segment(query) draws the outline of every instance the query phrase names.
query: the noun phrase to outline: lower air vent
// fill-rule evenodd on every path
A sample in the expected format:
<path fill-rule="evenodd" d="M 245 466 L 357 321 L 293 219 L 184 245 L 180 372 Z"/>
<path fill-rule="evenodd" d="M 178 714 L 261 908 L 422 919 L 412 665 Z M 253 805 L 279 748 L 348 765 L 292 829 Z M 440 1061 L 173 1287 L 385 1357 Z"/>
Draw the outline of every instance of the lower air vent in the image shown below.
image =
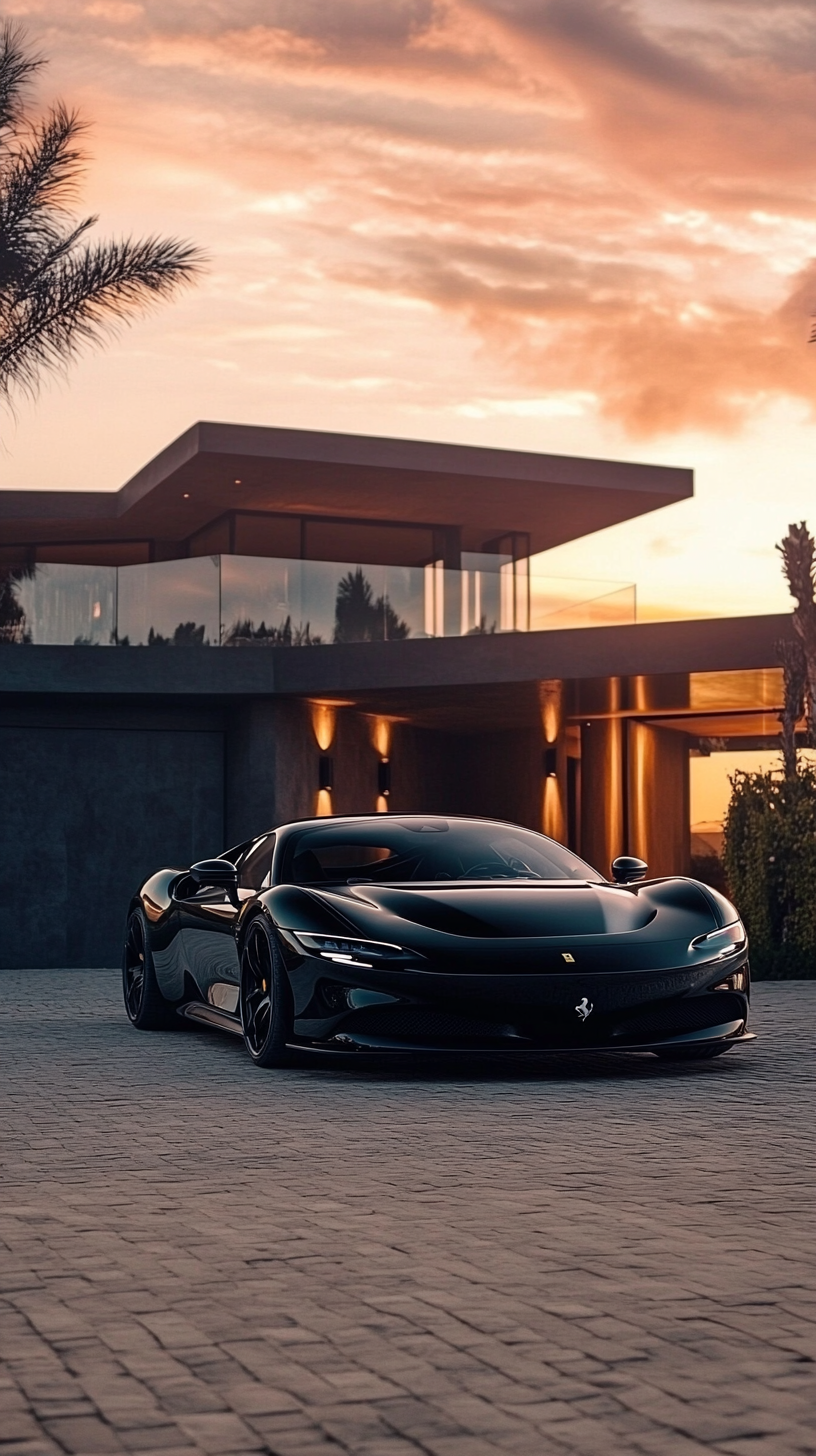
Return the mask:
<path fill-rule="evenodd" d="M 644 1042 L 655 1041 L 697 1031 L 744 1019 L 746 1014 L 744 1000 L 733 993 L 709 993 L 704 996 L 680 999 L 659 1004 L 617 1022 L 612 1033 L 613 1039 Z"/>
<path fill-rule="evenodd" d="M 376 1006 L 363 1008 L 345 1020 L 341 1029 L 344 1034 L 357 1034 L 392 1040 L 446 1044 L 463 1041 L 480 1042 L 493 1041 L 515 1036 L 515 1030 L 511 1025 L 488 1022 L 422 1006 L 408 1005 L 398 1005 L 390 1007 Z"/>

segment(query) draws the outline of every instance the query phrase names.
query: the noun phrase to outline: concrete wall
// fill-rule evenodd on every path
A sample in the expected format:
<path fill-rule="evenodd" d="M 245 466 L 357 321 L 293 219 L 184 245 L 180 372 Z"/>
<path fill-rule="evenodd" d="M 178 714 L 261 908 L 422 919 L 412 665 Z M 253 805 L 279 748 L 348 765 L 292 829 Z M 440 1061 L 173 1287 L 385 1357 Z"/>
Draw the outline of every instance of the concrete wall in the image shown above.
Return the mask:
<path fill-rule="evenodd" d="M 540 831 L 542 826 L 542 764 L 543 742 L 540 729 L 522 729 L 460 735 L 447 735 L 449 793 L 447 807 L 450 812 L 510 820 Z"/>
<path fill-rule="evenodd" d="M 54 714 L 52 721 L 0 725 L 0 967 L 115 966 L 120 960 L 124 920 L 130 896 L 147 873 L 164 863 L 186 865 L 223 848 L 223 733 L 210 727 L 159 726 L 155 720 L 140 724 L 133 714 L 129 726 L 103 715 L 99 726 Z"/>
<path fill-rule="evenodd" d="M 141 879 L 161 864 L 187 865 L 281 823 L 319 813 L 373 813 L 378 807 L 377 764 L 387 755 L 392 773 L 388 811 L 479 815 L 510 820 L 538 829 L 562 820 L 566 762 L 563 732 L 556 751 L 558 777 L 544 784 L 541 724 L 467 731 L 419 726 L 338 703 L 272 696 L 192 699 L 166 696 L 98 699 L 66 694 L 0 700 L 0 967 L 117 964 L 126 904 Z M 613 856 L 628 849 L 646 858 L 654 873 L 682 872 L 688 865 L 688 754 L 685 734 L 598 716 L 582 730 L 582 854 L 605 873 Z M 620 683 L 607 678 L 594 711 L 617 711 Z M 318 770 L 322 752 L 333 759 L 332 792 L 318 797 Z"/>
<path fill-rule="evenodd" d="M 226 774 L 227 840 L 234 844 L 274 825 L 318 813 L 347 814 L 376 812 L 378 805 L 377 771 L 381 756 L 387 756 L 391 769 L 391 789 L 387 811 L 474 814 L 515 820 L 535 828 L 541 828 L 541 733 L 527 729 L 488 733 L 454 734 L 381 719 L 341 706 L 321 716 L 308 701 L 266 699 L 245 702 L 231 712 L 227 737 Z M 324 751 L 333 761 L 332 793 L 318 802 L 319 759 Z"/>

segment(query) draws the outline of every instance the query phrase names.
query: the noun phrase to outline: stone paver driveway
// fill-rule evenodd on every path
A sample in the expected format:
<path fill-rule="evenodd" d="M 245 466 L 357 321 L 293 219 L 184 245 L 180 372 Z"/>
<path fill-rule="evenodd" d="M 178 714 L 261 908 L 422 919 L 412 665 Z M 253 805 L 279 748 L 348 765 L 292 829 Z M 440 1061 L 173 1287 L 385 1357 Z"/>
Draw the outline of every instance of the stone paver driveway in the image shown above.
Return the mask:
<path fill-rule="evenodd" d="M 261 1074 L 232 1039 L 202 1033 L 138 1034 L 125 1021 L 113 972 L 0 973 L 0 1361 L 0 1453 L 277 1453 L 281 1456 L 494 1456 L 498 1453 L 686 1456 L 705 1451 L 761 1456 L 816 1452 L 816 1239 L 814 1235 L 814 1042 L 816 983 L 759 986 L 755 996 L 755 1047 L 699 1067 L 673 1067 L 622 1055 L 433 1063 L 407 1070 L 326 1066 Z"/>

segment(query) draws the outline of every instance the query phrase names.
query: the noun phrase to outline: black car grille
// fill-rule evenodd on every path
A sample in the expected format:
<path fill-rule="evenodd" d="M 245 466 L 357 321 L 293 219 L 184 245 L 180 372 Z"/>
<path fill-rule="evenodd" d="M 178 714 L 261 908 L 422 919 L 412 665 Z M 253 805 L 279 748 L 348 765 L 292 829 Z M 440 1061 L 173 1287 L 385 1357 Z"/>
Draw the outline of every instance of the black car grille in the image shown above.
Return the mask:
<path fill-rule="evenodd" d="M 514 1028 L 506 1023 L 491 1022 L 425 1006 L 406 1004 L 391 1006 L 374 1006 L 360 1009 L 342 1023 L 343 1034 L 358 1034 L 382 1039 L 447 1044 L 464 1041 L 481 1043 L 514 1036 Z"/>
<path fill-rule="evenodd" d="M 746 1019 L 745 999 L 736 994 L 724 992 L 666 1002 L 645 1009 L 616 1022 L 612 1030 L 612 1039 L 646 1042 L 703 1030 L 730 1022 Z"/>
<path fill-rule="evenodd" d="M 748 1007 L 744 996 L 729 992 L 710 992 L 703 995 L 674 998 L 640 1006 L 628 1012 L 623 1006 L 611 1012 L 596 1004 L 587 1020 L 579 1020 L 575 1003 L 567 1008 L 556 1003 L 531 1009 L 518 1007 L 513 1023 L 491 1018 L 487 1007 L 485 1016 L 463 1015 L 448 1007 L 404 1002 L 359 1008 L 345 1017 L 337 1029 L 344 1037 L 357 1035 L 378 1040 L 440 1046 L 506 1044 L 556 1047 L 577 1047 L 648 1044 L 746 1019 Z"/>

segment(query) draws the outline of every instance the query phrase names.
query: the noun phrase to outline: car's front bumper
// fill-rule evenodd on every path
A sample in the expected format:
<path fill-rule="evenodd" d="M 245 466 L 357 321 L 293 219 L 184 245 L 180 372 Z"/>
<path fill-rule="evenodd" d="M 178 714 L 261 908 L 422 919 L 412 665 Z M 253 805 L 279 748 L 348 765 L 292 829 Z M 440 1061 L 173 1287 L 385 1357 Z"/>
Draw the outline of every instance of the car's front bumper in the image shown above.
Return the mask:
<path fill-rule="evenodd" d="M 732 1031 L 728 1025 L 698 1033 L 646 1043 L 620 1044 L 586 1043 L 582 1047 L 559 1045 L 535 1045 L 525 1042 L 477 1043 L 467 1044 L 460 1042 L 451 1044 L 396 1041 L 367 1037 L 361 1034 L 340 1036 L 325 1043 L 294 1041 L 289 1044 L 292 1050 L 312 1052 L 331 1057 L 378 1055 L 392 1057 L 441 1054 L 447 1056 L 473 1055 L 482 1052 L 510 1052 L 514 1054 L 539 1052 L 602 1052 L 655 1053 L 683 1048 L 704 1047 L 726 1047 L 748 1045 L 757 1039 L 755 1034 L 745 1030 Z"/>
<path fill-rule="evenodd" d="M 747 963 L 726 970 L 707 964 L 665 970 L 579 974 L 455 974 L 411 968 L 391 971 L 342 967 L 310 959 L 302 963 L 299 985 L 296 979 L 294 1039 L 297 1044 L 337 1052 L 378 1051 L 558 1050 L 607 1049 L 647 1050 L 713 1041 L 731 1042 L 753 1040 L 748 1030 L 748 991 L 731 989 L 733 972 L 741 969 L 747 982 Z"/>

